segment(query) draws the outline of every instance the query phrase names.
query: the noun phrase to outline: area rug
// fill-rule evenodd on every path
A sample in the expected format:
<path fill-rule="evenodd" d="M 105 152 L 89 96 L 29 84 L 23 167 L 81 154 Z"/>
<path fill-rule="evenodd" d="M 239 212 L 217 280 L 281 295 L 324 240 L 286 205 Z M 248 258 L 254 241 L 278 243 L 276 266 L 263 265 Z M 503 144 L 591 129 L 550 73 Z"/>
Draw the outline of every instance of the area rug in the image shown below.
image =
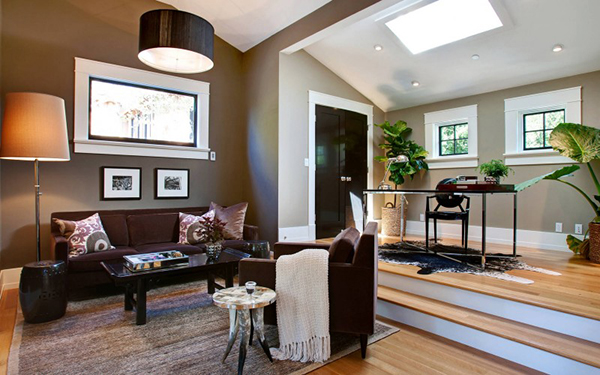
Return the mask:
<path fill-rule="evenodd" d="M 430 274 L 443 272 L 458 273 L 466 273 L 485 276 L 525 284 L 531 284 L 535 281 L 505 273 L 511 270 L 524 270 L 556 276 L 562 275 L 557 272 L 529 265 L 518 258 L 507 257 L 505 258 L 493 257 L 501 254 L 486 254 L 486 266 L 484 270 L 473 266 L 480 266 L 480 250 L 468 248 L 466 254 L 463 247 L 452 245 L 446 245 L 440 242 L 436 243 L 430 242 L 429 248 L 452 257 L 462 262 L 457 262 L 432 253 L 425 253 L 425 241 L 406 241 L 392 244 L 384 244 L 379 247 L 379 260 L 384 262 L 397 264 L 412 265 L 420 267 L 419 274 Z"/>
<path fill-rule="evenodd" d="M 206 281 L 197 281 L 190 283 L 173 285 L 151 290 L 148 295 L 148 319 L 146 325 L 135 326 L 135 312 L 123 311 L 123 297 L 119 295 L 69 303 L 66 315 L 58 320 L 40 324 L 23 323 L 22 313 L 18 313 L 9 359 L 8 374 L 228 374 L 237 374 L 239 338 L 224 364 L 220 362 L 227 343 L 229 326 L 227 310 L 214 306 L 210 295 L 206 294 Z M 257 342 L 249 348 L 244 368 L 245 374 L 304 374 L 325 364 L 278 361 L 270 363 Z M 331 334 L 332 355 L 328 363 L 360 348 L 358 338 L 351 335 Z M 399 330 L 378 322 L 374 333 L 369 340 L 371 344 Z M 267 325 L 266 334 L 270 346 L 278 348 L 277 327 Z"/>

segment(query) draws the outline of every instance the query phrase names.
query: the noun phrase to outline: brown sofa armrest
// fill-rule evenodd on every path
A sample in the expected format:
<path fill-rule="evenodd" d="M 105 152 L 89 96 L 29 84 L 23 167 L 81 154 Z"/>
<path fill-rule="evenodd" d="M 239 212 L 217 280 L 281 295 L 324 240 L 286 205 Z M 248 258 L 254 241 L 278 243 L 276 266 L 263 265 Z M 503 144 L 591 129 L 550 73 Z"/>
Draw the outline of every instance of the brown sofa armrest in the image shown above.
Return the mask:
<path fill-rule="evenodd" d="M 329 244 L 313 243 L 288 242 L 277 242 L 274 246 L 274 258 L 276 259 L 280 256 L 294 254 L 302 250 L 307 249 L 323 249 L 328 250 L 330 246 Z"/>
<path fill-rule="evenodd" d="M 68 252 L 69 254 L 67 238 L 59 235 L 50 235 L 50 251 L 52 259 L 57 260 L 61 260 L 65 262 L 65 264 L 68 263 Z"/>
<path fill-rule="evenodd" d="M 329 292 L 330 314 L 330 331 L 358 334 L 372 334 L 374 330 L 375 320 L 376 289 L 377 281 L 376 270 L 370 268 L 354 266 L 346 263 L 329 263 Z"/>
<path fill-rule="evenodd" d="M 249 224 L 244 224 L 243 231 L 243 239 L 246 240 L 257 240 L 259 239 L 258 226 L 248 225 Z"/>

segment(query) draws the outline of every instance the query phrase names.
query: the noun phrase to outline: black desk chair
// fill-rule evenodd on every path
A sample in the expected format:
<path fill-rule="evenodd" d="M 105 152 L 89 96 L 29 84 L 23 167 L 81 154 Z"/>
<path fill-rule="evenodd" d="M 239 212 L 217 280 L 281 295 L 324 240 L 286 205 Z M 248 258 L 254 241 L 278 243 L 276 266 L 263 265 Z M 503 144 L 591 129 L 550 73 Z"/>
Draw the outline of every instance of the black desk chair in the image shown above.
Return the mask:
<path fill-rule="evenodd" d="M 434 222 L 434 240 L 437 244 L 437 220 L 446 220 L 450 221 L 461 220 L 462 227 L 461 240 L 461 245 L 463 245 L 466 253 L 468 248 L 468 234 L 470 203 L 470 197 L 462 195 L 455 195 L 451 193 L 437 193 L 433 196 L 428 196 L 426 200 L 426 210 L 425 214 L 426 230 L 426 249 L 429 249 L 429 222 L 432 218 Z M 435 199 L 438 203 L 432 211 L 430 208 L 430 199 Z M 441 207 L 450 209 L 459 207 L 460 211 L 439 211 Z M 442 181 L 437 185 L 449 183 L 450 178 Z M 466 206 L 463 208 L 463 202 L 466 201 Z"/>

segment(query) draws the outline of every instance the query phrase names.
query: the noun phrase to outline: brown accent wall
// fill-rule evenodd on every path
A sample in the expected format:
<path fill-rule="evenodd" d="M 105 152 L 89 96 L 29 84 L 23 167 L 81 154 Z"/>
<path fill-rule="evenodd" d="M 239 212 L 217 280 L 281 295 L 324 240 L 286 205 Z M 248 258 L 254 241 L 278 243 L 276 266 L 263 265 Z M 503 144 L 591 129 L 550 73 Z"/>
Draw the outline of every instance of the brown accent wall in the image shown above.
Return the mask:
<path fill-rule="evenodd" d="M 217 162 L 179 159 L 79 154 L 71 153 L 71 161 L 64 163 L 41 163 L 41 183 L 43 195 L 41 199 L 42 237 L 43 255 L 47 257 L 50 213 L 55 211 L 207 205 L 213 200 L 222 204 L 232 204 L 242 200 L 244 187 L 241 182 L 246 174 L 246 141 L 242 62 L 242 53 L 217 37 L 215 41 L 215 68 L 208 72 L 184 77 L 210 82 L 210 147 L 217 152 Z M 74 56 L 152 71 L 137 59 L 137 26 L 140 14 L 150 9 L 165 8 L 165 4 L 149 0 L 93 0 L 79 1 L 57 0 L 2 0 L 2 29 L 0 85 L 3 99 L 7 92 L 30 91 L 46 93 L 65 98 L 69 133 L 72 141 L 73 129 Z M 0 235 L 1 241 L 0 268 L 16 267 L 35 260 L 33 166 L 32 162 L 2 161 L 1 168 Z M 142 199 L 138 201 L 100 201 L 100 166 L 129 166 L 142 168 Z M 154 173 L 155 167 L 170 168 L 189 168 L 191 183 L 190 199 L 185 200 L 154 200 Z"/>
<path fill-rule="evenodd" d="M 424 144 L 424 113 L 474 104 L 478 104 L 478 142 L 479 164 L 494 159 L 503 159 L 504 147 L 504 99 L 561 89 L 582 86 L 582 123 L 600 128 L 600 108 L 597 104 L 600 100 L 600 71 L 463 98 L 425 105 L 387 113 L 387 118 L 391 123 L 401 119 L 407 122 L 413 129 L 412 138 L 420 144 Z M 543 181 L 519 194 L 518 199 L 519 221 L 518 228 L 533 231 L 554 232 L 556 222 L 562 222 L 564 233 L 573 233 L 575 223 L 583 223 L 585 232 L 588 223 L 593 217 L 592 211 L 584 199 L 571 188 L 552 181 Z M 512 202 L 509 197 L 493 196 L 488 200 L 488 225 L 493 227 L 508 228 L 512 227 Z M 433 188 L 442 178 L 455 177 L 460 174 L 472 175 L 478 173 L 472 168 L 430 170 L 405 185 L 416 188 Z M 518 183 L 560 168 L 564 165 L 538 165 L 513 167 L 515 174 L 506 179 L 506 183 Z M 582 188 L 593 195 L 594 186 L 587 170 L 581 169 L 569 180 Z M 418 220 L 425 207 L 424 199 L 420 197 L 409 197 L 410 201 L 409 220 Z M 481 205 L 478 198 L 474 200 L 472 223 L 479 226 Z M 594 166 L 600 171 L 599 164 L 594 161 Z"/>
<path fill-rule="evenodd" d="M 249 215 L 250 220 L 260 225 L 262 236 L 272 241 L 277 239 L 278 217 L 278 106 L 279 52 L 285 48 L 377 2 L 376 0 L 334 0 L 251 49 L 243 54 L 243 67 L 245 83 L 245 102 L 247 110 L 247 132 L 246 136 L 248 172 L 244 197 L 250 202 Z"/>

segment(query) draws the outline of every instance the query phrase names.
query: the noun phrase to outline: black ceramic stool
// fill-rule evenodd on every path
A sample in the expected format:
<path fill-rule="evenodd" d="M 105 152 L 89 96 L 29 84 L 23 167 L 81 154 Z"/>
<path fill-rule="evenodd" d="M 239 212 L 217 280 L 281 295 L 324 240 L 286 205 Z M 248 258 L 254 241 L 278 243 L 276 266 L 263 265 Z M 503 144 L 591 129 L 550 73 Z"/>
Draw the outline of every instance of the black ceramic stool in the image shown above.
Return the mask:
<path fill-rule="evenodd" d="M 270 246 L 268 241 L 264 240 L 248 240 L 246 242 L 245 251 L 250 254 L 253 258 L 257 258 L 270 259 Z"/>
<path fill-rule="evenodd" d="M 19 290 L 20 302 L 25 321 L 29 323 L 40 323 L 50 321 L 62 317 L 65 313 L 67 304 L 66 281 L 67 276 L 65 263 L 62 261 L 41 261 L 26 264 L 22 269 Z"/>

